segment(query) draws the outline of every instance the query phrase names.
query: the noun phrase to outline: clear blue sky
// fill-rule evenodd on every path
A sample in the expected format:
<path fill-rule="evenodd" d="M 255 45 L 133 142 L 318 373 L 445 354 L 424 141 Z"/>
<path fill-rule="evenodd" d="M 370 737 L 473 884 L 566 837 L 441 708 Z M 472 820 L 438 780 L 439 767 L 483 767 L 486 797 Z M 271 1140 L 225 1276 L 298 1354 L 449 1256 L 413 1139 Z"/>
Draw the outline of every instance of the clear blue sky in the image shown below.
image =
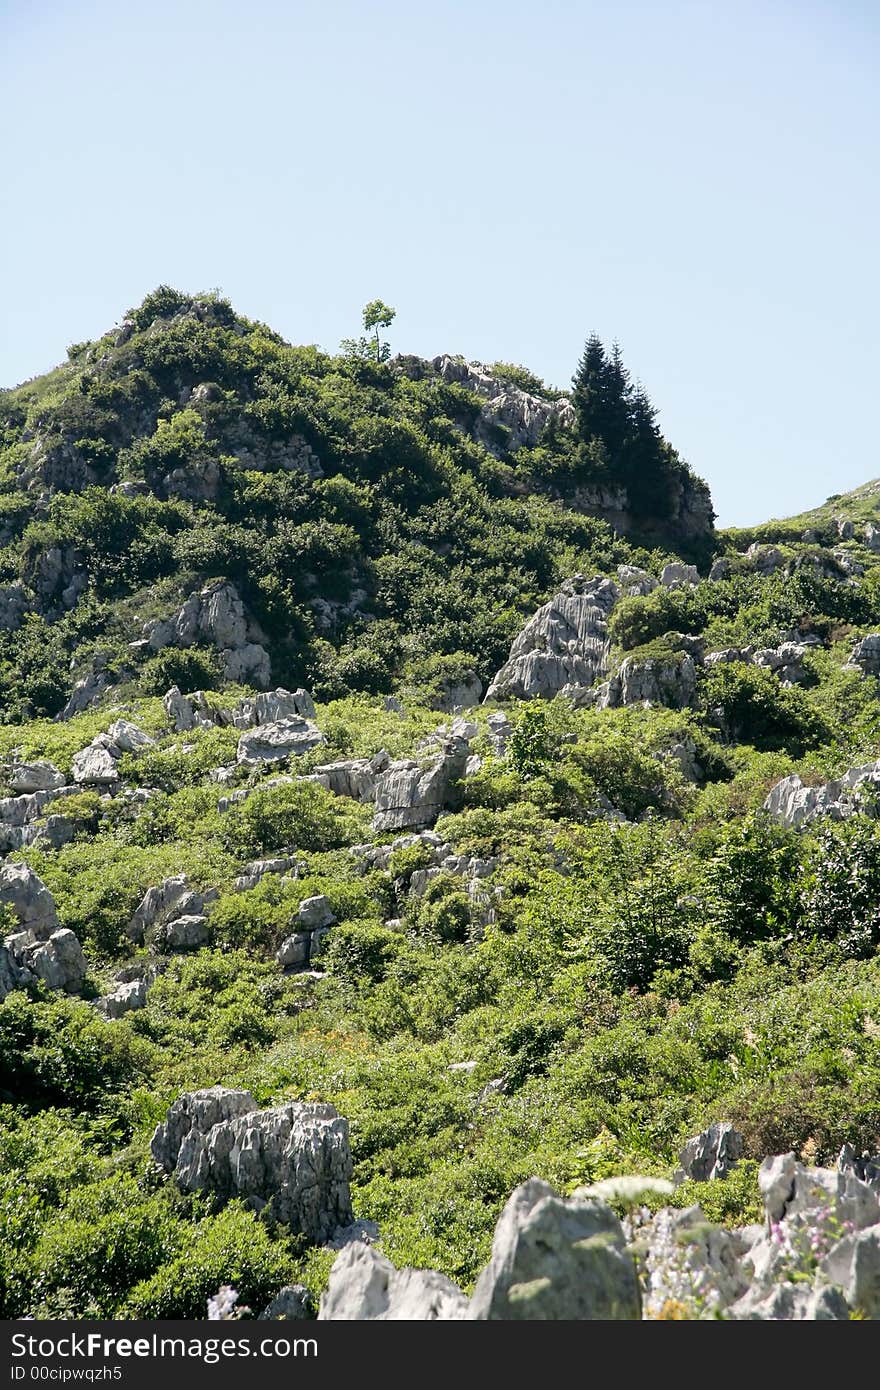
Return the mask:
<path fill-rule="evenodd" d="M 660 408 L 663 431 L 710 484 L 721 524 L 745 524 L 803 509 L 880 473 L 875 427 L 880 305 L 878 290 L 880 5 L 865 0 L 433 0 L 204 0 L 3 0 L 0 10 L 0 128 L 4 129 L 0 383 L 11 385 L 63 360 L 68 343 L 99 335 L 161 281 L 190 291 L 220 287 L 240 311 L 269 323 L 291 340 L 334 347 L 357 330 L 363 302 L 378 295 L 399 309 L 391 340 L 397 350 L 524 362 L 554 384 L 566 385 L 588 332 L 621 340 L 625 360 Z"/>

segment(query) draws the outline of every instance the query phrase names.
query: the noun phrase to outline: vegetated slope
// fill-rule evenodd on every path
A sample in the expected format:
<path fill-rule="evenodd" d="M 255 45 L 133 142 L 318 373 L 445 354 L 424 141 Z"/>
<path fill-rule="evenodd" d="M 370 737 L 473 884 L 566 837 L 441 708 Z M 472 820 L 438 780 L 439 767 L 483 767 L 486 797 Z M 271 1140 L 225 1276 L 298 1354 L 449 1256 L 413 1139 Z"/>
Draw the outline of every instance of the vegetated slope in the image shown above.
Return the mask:
<path fill-rule="evenodd" d="M 544 422 L 532 445 L 494 434 L 496 410 L 522 431 L 536 406 L 467 389 L 442 375 L 490 376 L 460 364 L 373 364 L 289 348 L 216 301 L 180 301 L 164 291 L 111 340 L 74 352 L 69 367 L 7 395 L 3 656 L 6 865 L 26 862 L 52 893 L 60 922 L 81 940 L 88 970 L 79 998 L 39 985 L 11 988 L 0 1006 L 0 1294 L 4 1315 L 201 1317 L 206 1297 L 227 1281 L 256 1309 L 294 1277 L 318 1288 L 332 1259 L 242 1207 L 179 1194 L 148 1159 L 151 1130 L 180 1091 L 218 1083 L 247 1087 L 262 1105 L 290 1098 L 329 1100 L 352 1121 L 355 1215 L 377 1221 L 392 1260 L 440 1268 L 467 1284 L 485 1258 L 495 1218 L 512 1187 L 535 1172 L 564 1188 L 626 1170 L 668 1175 L 685 1136 L 724 1118 L 745 1133 L 748 1158 L 724 1183 L 682 1186 L 675 1201 L 701 1200 L 709 1217 L 747 1220 L 757 1213 L 753 1160 L 785 1148 L 830 1161 L 844 1140 L 876 1152 L 880 1135 L 880 842 L 869 799 L 797 830 L 761 810 L 770 789 L 792 772 L 815 785 L 880 756 L 879 649 L 859 640 L 880 628 L 880 569 L 866 524 L 714 536 L 708 526 L 685 538 L 681 489 L 705 496 L 681 469 L 648 472 L 658 515 L 640 515 L 636 472 L 624 505 L 614 452 L 577 433 L 587 414 Z M 323 743 L 268 762 L 238 756 L 256 721 L 251 674 L 267 675 L 272 684 L 312 684 Z M 183 873 L 197 899 L 202 944 L 181 951 L 160 915 L 156 932 L 132 929 L 145 890 Z M 474 706 L 530 614 L 578 574 L 539 625 L 545 650 L 520 642 L 538 697 Z M 300 902 L 323 895 L 334 922 L 307 970 L 281 968 L 275 954 L 300 922 Z M 436 790 L 381 810 L 375 784 L 408 761 L 457 770 Z M 21 765 L 49 758 L 72 791 L 24 809 Z M 143 1007 L 108 1021 L 90 1002 L 117 989 L 120 974 L 150 982 Z M 549 698 L 553 661 L 567 669 L 588 640 L 596 679 Z M 607 578 L 601 614 L 582 601 L 592 575 Z M 635 539 L 569 505 L 614 511 Z M 173 685 L 213 692 L 199 701 L 161 700 Z M 568 631 L 559 613 L 586 615 L 587 631 Z M 101 781 L 81 751 L 106 752 Z M 118 723 L 124 717 L 153 740 L 139 745 Z M 553 403 L 520 374 L 529 401 Z M 677 546 L 702 568 L 671 565 Z"/>

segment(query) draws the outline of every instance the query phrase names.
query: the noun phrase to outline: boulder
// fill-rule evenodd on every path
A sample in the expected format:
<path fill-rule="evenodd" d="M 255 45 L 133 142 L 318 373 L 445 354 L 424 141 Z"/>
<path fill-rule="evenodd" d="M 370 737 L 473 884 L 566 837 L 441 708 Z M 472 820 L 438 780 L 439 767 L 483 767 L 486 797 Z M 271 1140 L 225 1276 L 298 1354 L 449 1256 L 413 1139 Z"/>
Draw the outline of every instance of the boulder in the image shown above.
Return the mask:
<path fill-rule="evenodd" d="M 589 580 L 579 574 L 565 583 L 557 595 L 537 611 L 513 642 L 508 660 L 495 676 L 485 696 L 486 701 L 516 698 L 552 697 L 568 685 L 588 687 L 606 672 L 610 647 L 607 630 L 608 618 L 618 598 L 619 588 L 611 581 L 600 576 Z"/>
<path fill-rule="evenodd" d="M 576 1194 L 565 1200 L 541 1179 L 533 1178 L 513 1191 L 495 1229 L 491 1260 L 478 1279 L 468 1314 L 474 1320 L 601 1320 L 640 1319 L 641 1313 L 640 1291 L 634 1263 L 625 1246 L 623 1230 L 617 1216 L 604 1202 Z"/>
<path fill-rule="evenodd" d="M 468 743 L 461 738 L 452 738 L 444 743 L 439 758 L 426 764 L 416 761 L 391 762 L 386 770 L 377 777 L 374 796 L 375 812 L 373 824 L 377 832 L 433 824 L 442 810 L 451 807 L 456 784 L 464 775 L 468 757 Z"/>
<path fill-rule="evenodd" d="M 432 701 L 430 707 L 441 712 L 452 713 L 458 709 L 469 708 L 479 704 L 483 693 L 483 684 L 476 672 L 470 670 L 457 680 L 447 680 L 442 683 L 440 692 Z"/>
<path fill-rule="evenodd" d="M 783 553 L 777 546 L 765 544 L 754 543 L 746 550 L 746 557 L 751 563 L 751 567 L 761 575 L 769 575 L 784 567 L 786 561 Z"/>
<path fill-rule="evenodd" d="M 297 923 L 300 930 L 310 932 L 333 924 L 337 921 L 326 895 L 317 895 L 300 901 L 297 916 Z"/>
<path fill-rule="evenodd" d="M 315 719 L 316 711 L 312 696 L 303 687 L 291 692 L 283 688 L 278 688 L 273 691 L 266 691 L 240 701 L 231 714 L 230 723 L 235 727 L 243 729 L 290 718 Z"/>
<path fill-rule="evenodd" d="M 61 721 L 66 721 L 78 714 L 97 705 L 101 697 L 110 685 L 110 678 L 106 671 L 92 671 L 75 682 L 70 697 L 58 717 Z"/>
<path fill-rule="evenodd" d="M 92 745 L 74 754 L 72 761 L 72 773 L 74 781 L 80 786 L 89 787 L 113 787 L 118 781 L 118 761 L 106 747 Z"/>
<path fill-rule="evenodd" d="M 880 1194 L 874 1191 L 853 1172 L 807 1167 L 799 1162 L 792 1152 L 766 1158 L 760 1166 L 758 1179 L 768 1221 L 772 1225 L 800 1216 L 812 1217 L 828 1212 L 840 1223 L 849 1223 L 851 1230 L 862 1230 L 880 1222 Z"/>
<path fill-rule="evenodd" d="M 268 652 L 262 644 L 254 643 L 247 643 L 241 647 L 222 650 L 224 678 L 229 681 L 242 684 L 252 684 L 260 688 L 268 685 L 271 677 L 271 660 Z"/>
<path fill-rule="evenodd" d="M 858 668 L 867 676 L 875 677 L 880 676 L 880 634 L 873 633 L 865 636 L 855 644 L 849 658 L 848 666 Z"/>
<path fill-rule="evenodd" d="M 59 789 L 65 785 L 66 779 L 63 773 L 52 763 L 45 759 L 32 762 L 13 764 L 9 777 L 9 784 L 14 792 L 27 794 L 43 791 L 51 791 Z"/>
<path fill-rule="evenodd" d="M 752 1288 L 739 1300 L 727 1308 L 726 1317 L 735 1320 L 850 1320 L 850 1310 L 842 1292 L 836 1288 L 828 1286 L 812 1287 L 809 1283 L 800 1282 L 778 1281 L 769 1292 L 762 1288 Z"/>
<path fill-rule="evenodd" d="M 294 932 L 284 939 L 276 954 L 276 960 L 285 970 L 309 964 L 312 935 L 309 931 Z"/>
<path fill-rule="evenodd" d="M 0 870 L 0 903 L 10 907 L 17 919 L 22 930 L 26 931 L 36 940 L 46 940 L 60 927 L 53 896 L 43 882 L 25 863 L 4 864 Z"/>
<path fill-rule="evenodd" d="M 743 1154 L 744 1138 L 728 1121 L 713 1124 L 696 1136 L 689 1138 L 679 1156 L 679 1168 L 676 1173 L 676 1181 L 690 1179 L 701 1182 L 725 1178 Z"/>
<path fill-rule="evenodd" d="M 690 654 L 640 661 L 630 656 L 622 662 L 617 674 L 597 689 L 595 702 L 597 709 L 614 708 L 637 704 L 650 706 L 661 705 L 675 709 L 685 708 L 693 702 L 697 683 L 696 663 Z"/>
<path fill-rule="evenodd" d="M 880 527 L 875 526 L 873 523 L 868 523 L 865 528 L 864 535 L 864 543 L 868 549 L 874 552 L 880 551 Z"/>
<path fill-rule="evenodd" d="M 203 914 L 184 914 L 174 918 L 158 929 L 154 938 L 157 947 L 168 950 L 189 950 L 207 944 L 210 939 L 210 931 L 207 919 Z"/>
<path fill-rule="evenodd" d="M 249 1093 L 216 1089 L 184 1095 L 172 1106 L 165 1124 L 158 1127 L 151 1145 L 153 1156 L 172 1174 L 181 1192 L 207 1192 L 223 1203 L 236 1197 L 314 1242 L 326 1241 L 336 1228 L 351 1221 L 349 1186 L 352 1168 L 347 1123 L 331 1105 L 292 1102 L 260 1112 Z"/>
<path fill-rule="evenodd" d="M 468 1301 L 460 1289 L 446 1277 L 435 1271 L 406 1268 L 398 1270 L 370 1245 L 352 1242 L 341 1251 L 331 1269 L 327 1289 L 321 1300 L 318 1320 L 463 1320 L 467 1317 Z"/>
<path fill-rule="evenodd" d="M 255 763 L 277 761 L 304 754 L 319 745 L 323 740 L 323 735 L 313 722 L 297 715 L 258 726 L 243 732 L 238 743 L 237 758 L 239 763 Z"/>
<path fill-rule="evenodd" d="M 95 1008 L 109 1020 L 119 1019 L 127 1013 L 145 1007 L 148 987 L 145 979 L 121 983 L 110 993 L 95 1000 Z"/>
<path fill-rule="evenodd" d="M 837 1162 L 838 1171 L 852 1173 L 880 1196 L 880 1155 L 872 1155 L 865 1153 L 859 1156 L 851 1145 L 847 1143 L 842 1146 Z"/>
<path fill-rule="evenodd" d="M 679 562 L 670 562 L 664 566 L 660 576 L 660 584 L 665 587 L 695 587 L 701 580 L 696 566 Z"/>
<path fill-rule="evenodd" d="M 815 786 L 806 786 L 798 775 L 790 775 L 776 783 L 764 802 L 764 808 L 775 820 L 788 827 L 799 828 L 821 817 L 826 817 L 832 820 L 843 820 L 859 811 L 871 811 L 871 804 L 860 793 L 873 791 L 880 783 L 880 761 L 860 767 L 850 769 L 842 778 Z"/>
<path fill-rule="evenodd" d="M 182 919 L 202 916 L 206 903 L 216 896 L 216 892 L 202 893 L 192 889 L 185 874 L 168 877 L 160 884 L 147 889 L 127 928 L 127 935 L 139 945 L 152 938 L 161 927 L 173 919 Z"/>
<path fill-rule="evenodd" d="M 64 991 L 68 993 L 78 993 L 84 982 L 87 967 L 79 940 L 70 929 L 60 928 L 52 933 L 46 941 L 27 949 L 23 954 L 23 960 L 31 971 L 51 989 Z"/>
<path fill-rule="evenodd" d="M 719 582 L 729 577 L 732 567 L 731 561 L 725 557 L 721 557 L 714 561 L 709 571 L 708 578 L 710 582 Z"/>

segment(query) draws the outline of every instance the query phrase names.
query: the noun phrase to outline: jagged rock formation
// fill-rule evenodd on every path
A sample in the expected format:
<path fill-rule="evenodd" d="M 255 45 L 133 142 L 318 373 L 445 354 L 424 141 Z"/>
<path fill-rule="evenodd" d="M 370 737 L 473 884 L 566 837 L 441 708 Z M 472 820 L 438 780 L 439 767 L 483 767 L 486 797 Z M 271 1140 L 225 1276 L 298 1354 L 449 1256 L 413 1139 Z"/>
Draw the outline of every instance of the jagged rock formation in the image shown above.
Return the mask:
<path fill-rule="evenodd" d="M 182 1095 L 171 1107 L 165 1122 L 157 1127 L 150 1147 L 154 1157 L 184 1192 L 206 1191 L 223 1203 L 236 1196 L 314 1242 L 326 1241 L 337 1227 L 346 1225 L 352 1218 L 348 1188 L 352 1170 L 347 1123 L 331 1105 L 292 1102 L 261 1112 L 250 1093 L 217 1088 Z"/>
<path fill-rule="evenodd" d="M 119 779 L 118 762 L 124 753 L 139 753 L 154 745 L 154 740 L 128 720 L 120 719 L 112 724 L 107 731 L 96 736 L 88 747 L 74 754 L 72 762 L 72 773 L 74 781 L 80 786 L 110 788 L 115 787 Z"/>
<path fill-rule="evenodd" d="M 383 831 L 431 825 L 443 809 L 450 805 L 456 783 L 464 776 L 469 751 L 467 739 L 454 734 L 440 741 L 440 756 L 426 765 L 416 760 L 393 762 L 376 779 L 374 800 L 375 806 L 374 829 Z"/>
<path fill-rule="evenodd" d="M 693 656 L 685 655 L 641 661 L 631 657 L 625 659 L 615 675 L 592 692 L 597 709 L 612 708 L 636 704 L 653 705 L 658 704 L 675 709 L 684 709 L 692 703 L 696 691 L 697 671 Z"/>
<path fill-rule="evenodd" d="M 163 696 L 163 706 L 175 732 L 186 732 L 194 728 L 233 727 L 244 730 L 285 719 L 300 717 L 310 719 L 315 717 L 314 701 L 309 693 L 301 688 L 293 692 L 280 688 L 245 698 L 232 708 L 215 706 L 201 690 L 186 696 L 175 685 Z"/>
<path fill-rule="evenodd" d="M 493 678 L 485 697 L 485 701 L 518 698 L 551 697 L 567 686 L 589 687 L 606 672 L 609 650 L 607 621 L 619 594 L 617 586 L 610 580 L 600 577 L 588 579 L 579 574 L 565 583 L 558 594 L 539 609 L 513 643 L 508 661 Z"/>
<path fill-rule="evenodd" d="M 270 657 L 264 645 L 265 635 L 247 614 L 236 585 L 224 580 L 219 580 L 205 586 L 200 592 L 192 594 L 172 618 L 147 622 L 144 626 L 142 639 L 132 644 L 130 649 L 136 654 L 143 654 L 144 650 L 155 653 L 170 645 L 186 648 L 199 641 L 211 643 L 220 650 L 223 660 L 223 674 L 229 681 L 245 681 L 263 689 L 268 685 L 271 673 Z"/>
<path fill-rule="evenodd" d="M 4 864 L 0 870 L 0 903 L 11 909 L 19 923 L 19 930 L 7 936 L 0 948 L 0 1001 L 13 989 L 26 987 L 40 980 L 50 989 L 76 993 L 82 988 L 86 973 L 86 964 L 80 943 L 74 933 L 59 924 L 53 896 L 36 874 L 25 864 Z"/>
<path fill-rule="evenodd" d="M 319 1320 L 465 1320 L 469 1302 L 459 1288 L 449 1279 L 435 1271 L 406 1268 L 398 1270 L 372 1247 L 361 1243 L 352 1243 L 343 1250 L 334 1262 L 327 1289 L 320 1303 Z"/>
<path fill-rule="evenodd" d="M 186 875 L 180 874 L 168 878 L 147 890 L 127 927 L 127 934 L 136 944 L 151 944 L 160 949 L 191 949 L 205 943 L 211 938 L 206 915 L 209 905 L 217 896 L 216 890 L 198 891 L 191 888 Z"/>
<path fill-rule="evenodd" d="M 238 763 L 253 764 L 286 760 L 292 756 L 299 756 L 311 750 L 323 741 L 323 736 L 313 721 L 295 715 L 246 729 L 239 739 L 237 757 Z"/>
<path fill-rule="evenodd" d="M 36 939 L 45 940 L 60 926 L 53 896 L 43 882 L 27 865 L 17 863 L 0 866 L 0 903 L 10 908 L 15 915 L 22 931 L 29 932 Z"/>
<path fill-rule="evenodd" d="M 675 1175 L 677 1181 L 691 1179 L 700 1182 L 725 1178 L 743 1154 L 744 1138 L 728 1121 L 712 1124 L 707 1130 L 688 1139 L 679 1157 L 679 1168 Z"/>
<path fill-rule="evenodd" d="M 860 670 L 864 675 L 872 677 L 880 676 L 880 634 L 873 633 L 865 636 L 856 643 L 850 656 L 848 666 Z"/>
<path fill-rule="evenodd" d="M 119 983 L 112 992 L 95 1000 L 95 1007 L 105 1017 L 112 1020 L 119 1019 L 129 1012 L 142 1008 L 146 1005 L 148 986 L 145 979 Z"/>
<path fill-rule="evenodd" d="M 880 761 L 851 769 L 840 778 L 814 786 L 807 786 L 797 774 L 782 779 L 775 784 L 764 803 L 764 809 L 775 819 L 787 827 L 800 828 L 819 818 L 826 817 L 832 820 L 843 820 L 858 812 L 872 812 L 872 795 L 880 783 Z"/>

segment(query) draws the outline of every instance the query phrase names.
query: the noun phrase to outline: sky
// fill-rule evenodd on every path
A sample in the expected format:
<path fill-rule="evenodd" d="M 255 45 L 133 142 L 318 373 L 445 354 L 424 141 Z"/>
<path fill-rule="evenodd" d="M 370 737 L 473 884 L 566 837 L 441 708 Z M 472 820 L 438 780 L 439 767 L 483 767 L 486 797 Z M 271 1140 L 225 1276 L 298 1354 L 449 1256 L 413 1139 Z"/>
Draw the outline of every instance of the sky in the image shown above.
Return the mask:
<path fill-rule="evenodd" d="M 330 349 L 359 331 L 362 305 L 378 296 L 398 309 L 390 338 L 395 351 L 524 363 L 553 385 L 567 386 L 589 333 L 620 342 L 626 364 L 660 410 L 660 428 L 711 487 L 720 525 L 746 525 L 804 510 L 880 474 L 874 398 L 880 373 L 878 263 L 880 111 L 880 5 L 868 0 L 324 0 L 0 0 L 0 129 L 5 131 L 0 226 L 0 385 L 11 386 L 63 361 L 68 344 L 99 336 L 161 282 L 192 292 L 220 288 L 240 312 L 269 324 L 291 341 Z"/>

